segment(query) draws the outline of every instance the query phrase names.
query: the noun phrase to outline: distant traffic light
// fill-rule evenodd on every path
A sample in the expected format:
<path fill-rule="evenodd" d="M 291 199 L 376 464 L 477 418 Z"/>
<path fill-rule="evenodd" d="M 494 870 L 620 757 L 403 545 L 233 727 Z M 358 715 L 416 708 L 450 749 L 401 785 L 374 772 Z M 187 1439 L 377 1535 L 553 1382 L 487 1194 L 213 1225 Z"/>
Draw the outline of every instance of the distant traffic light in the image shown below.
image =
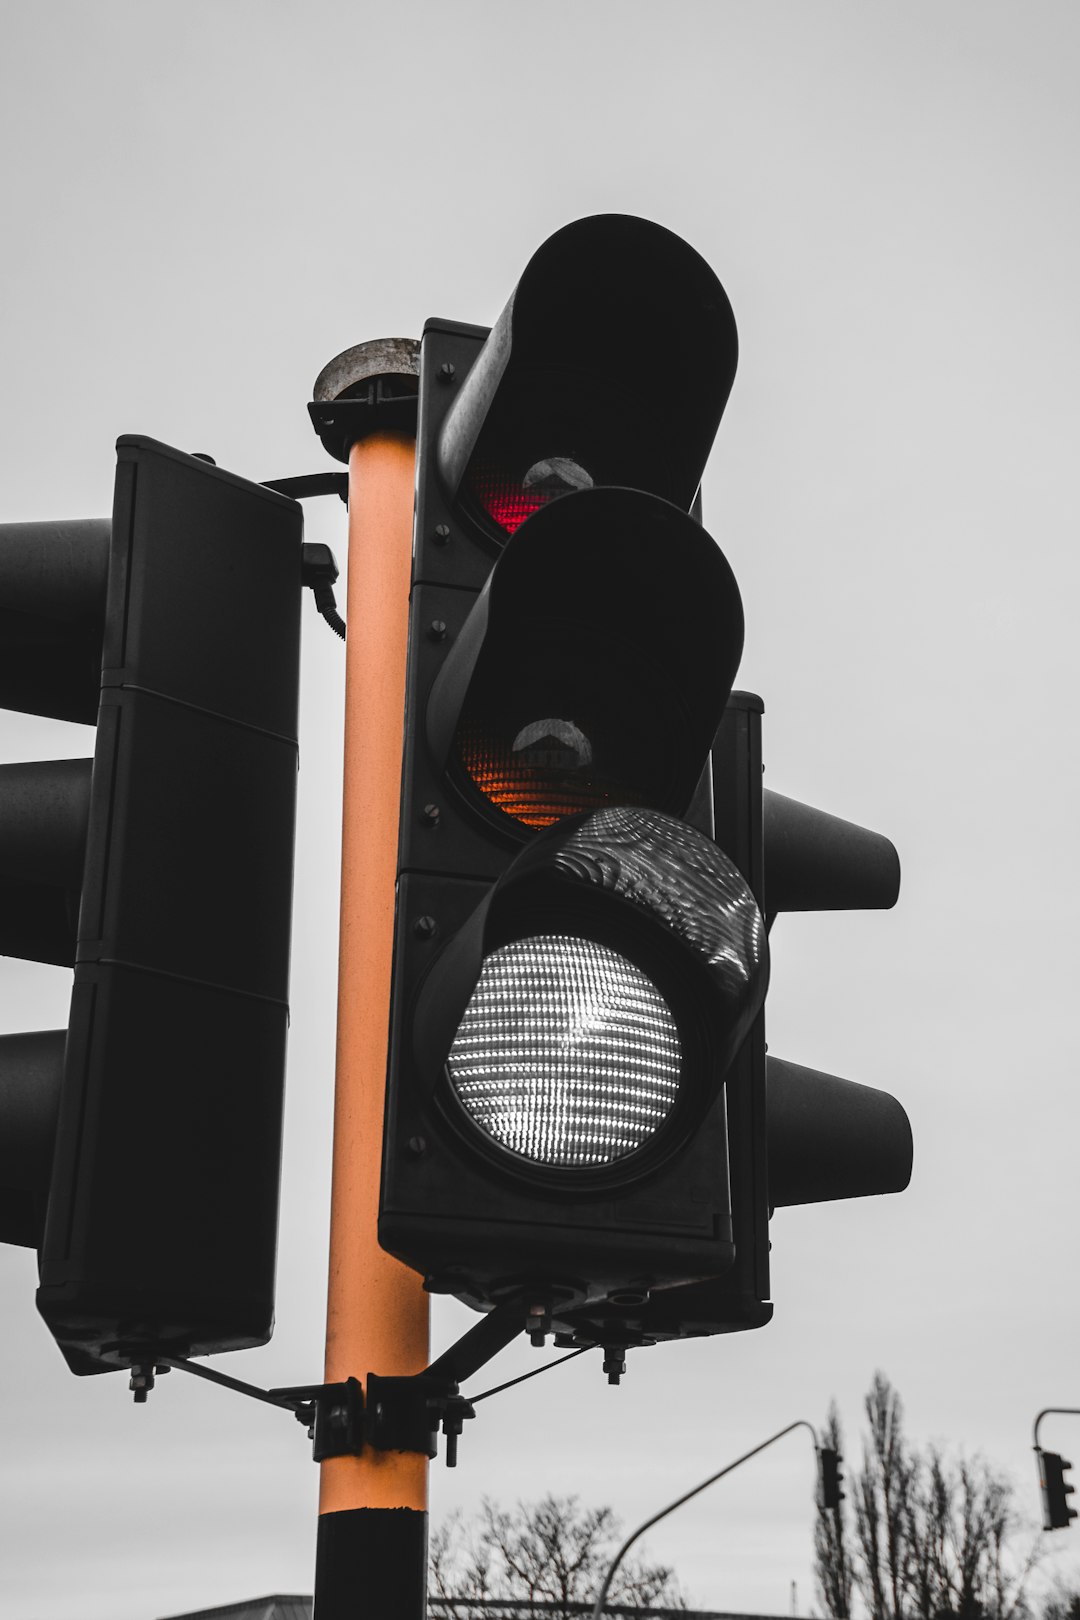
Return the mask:
<path fill-rule="evenodd" d="M 1068 1498 L 1074 1494 L 1076 1488 L 1066 1480 L 1066 1473 L 1073 1465 L 1060 1455 L 1039 1449 L 1037 1454 L 1044 1518 L 1044 1529 L 1049 1530 L 1069 1527 L 1070 1521 L 1077 1517 L 1077 1509 L 1069 1504 Z"/>
<path fill-rule="evenodd" d="M 744 877 L 712 838 L 708 757 L 740 659 L 743 629 L 738 587 L 722 554 L 689 513 L 734 374 L 737 338 L 729 304 L 711 269 L 684 242 L 648 222 L 609 215 L 566 227 L 535 254 L 494 331 L 429 322 L 421 356 L 417 496 L 390 1067 L 380 1223 L 382 1245 L 428 1276 L 430 1285 L 486 1307 L 512 1290 L 554 1307 L 614 1298 L 641 1303 L 655 1286 L 726 1269 L 733 1259 L 722 1082 L 764 998 L 768 967 L 764 919 Z M 643 387 L 639 346 L 648 334 L 651 383 Z"/>
<path fill-rule="evenodd" d="M 97 725 L 93 758 L 0 768 L 0 952 L 75 968 L 69 1028 L 0 1039 L 0 1240 L 39 1249 L 38 1306 L 75 1373 L 101 1372 L 155 1352 L 186 1355 L 264 1343 L 272 1331 L 295 809 L 302 516 L 297 503 L 147 438 L 120 438 L 112 522 L 18 524 L 0 527 L 0 706 Z"/>
<path fill-rule="evenodd" d="M 818 1454 L 819 1476 L 819 1505 L 824 1510 L 839 1510 L 840 1505 L 846 1494 L 843 1489 L 842 1456 L 838 1450 L 822 1447 Z"/>

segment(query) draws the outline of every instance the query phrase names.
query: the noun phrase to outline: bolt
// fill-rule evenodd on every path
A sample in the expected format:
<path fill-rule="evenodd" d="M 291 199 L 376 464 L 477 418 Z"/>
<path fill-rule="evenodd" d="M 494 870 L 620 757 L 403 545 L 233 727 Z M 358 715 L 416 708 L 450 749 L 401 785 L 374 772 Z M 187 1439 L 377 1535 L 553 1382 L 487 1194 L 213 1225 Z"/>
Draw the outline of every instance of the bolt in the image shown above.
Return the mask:
<path fill-rule="evenodd" d="M 414 1135 L 409 1140 L 407 1145 L 410 1152 L 417 1157 L 422 1156 L 426 1150 L 427 1145 L 424 1137 L 420 1135 Z"/>
<path fill-rule="evenodd" d="M 437 933 L 437 923 L 433 916 L 423 915 L 414 922 L 413 929 L 414 935 L 421 939 L 431 939 Z"/>
<path fill-rule="evenodd" d="M 134 1401 L 137 1405 L 146 1403 L 150 1391 L 154 1388 L 155 1381 L 153 1365 L 133 1364 L 131 1368 L 131 1374 L 129 1382 L 129 1388 L 133 1393 Z"/>
<path fill-rule="evenodd" d="M 618 1385 L 621 1377 L 626 1371 L 625 1350 L 620 1346 L 607 1346 L 604 1351 L 603 1371 L 607 1374 L 609 1385 Z"/>
<path fill-rule="evenodd" d="M 451 532 L 449 526 L 445 523 L 440 523 L 435 526 L 433 533 L 433 539 L 435 543 L 440 546 L 446 545 L 449 541 L 451 537 Z"/>
<path fill-rule="evenodd" d="M 439 823 L 441 813 L 440 808 L 437 804 L 429 803 L 424 806 L 423 813 L 423 818 L 429 825 L 434 826 Z"/>
<path fill-rule="evenodd" d="M 532 1345 L 538 1348 L 542 1348 L 546 1341 L 547 1334 L 550 1329 L 550 1319 L 548 1307 L 544 1302 L 531 1304 L 527 1309 L 526 1318 L 526 1329 Z"/>
<path fill-rule="evenodd" d="M 430 639 L 435 642 L 441 642 L 446 638 L 447 632 L 447 626 L 446 622 L 440 619 L 435 619 L 430 623 L 428 633 Z"/>
<path fill-rule="evenodd" d="M 449 361 L 444 361 L 439 369 L 439 376 L 441 381 L 448 383 L 452 381 L 456 373 L 456 369 L 453 363 Z"/>

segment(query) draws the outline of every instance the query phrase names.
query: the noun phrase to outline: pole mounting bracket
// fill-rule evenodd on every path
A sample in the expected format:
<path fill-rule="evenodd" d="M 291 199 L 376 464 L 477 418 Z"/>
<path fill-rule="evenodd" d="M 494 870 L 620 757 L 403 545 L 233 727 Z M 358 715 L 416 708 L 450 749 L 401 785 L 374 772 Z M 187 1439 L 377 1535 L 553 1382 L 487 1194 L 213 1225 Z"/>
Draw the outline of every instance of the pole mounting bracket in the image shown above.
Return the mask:
<path fill-rule="evenodd" d="M 176 1368 L 239 1393 L 288 1410 L 307 1429 L 316 1462 L 343 1455 L 359 1455 L 365 1447 L 418 1453 L 433 1458 L 437 1455 L 439 1431 L 446 1435 L 446 1466 L 456 1467 L 458 1441 L 466 1421 L 476 1416 L 473 1404 L 459 1393 L 459 1381 L 472 1376 L 512 1341 L 527 1323 L 520 1297 L 507 1298 L 418 1374 L 403 1376 L 368 1375 L 364 1385 L 354 1376 L 340 1382 L 284 1387 L 265 1390 L 184 1358 L 149 1349 L 132 1360 L 130 1386 L 137 1402 L 145 1402 L 155 1383 L 155 1374 Z"/>

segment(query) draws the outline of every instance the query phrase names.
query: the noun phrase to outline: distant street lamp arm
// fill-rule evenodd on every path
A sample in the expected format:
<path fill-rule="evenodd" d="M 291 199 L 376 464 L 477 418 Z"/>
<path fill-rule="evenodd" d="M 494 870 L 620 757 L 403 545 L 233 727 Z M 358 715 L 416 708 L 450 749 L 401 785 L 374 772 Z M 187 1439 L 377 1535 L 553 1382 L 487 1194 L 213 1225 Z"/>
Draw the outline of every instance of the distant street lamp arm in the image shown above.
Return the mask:
<path fill-rule="evenodd" d="M 816 1454 L 819 1448 L 816 1431 L 807 1420 L 796 1420 L 710 1476 L 641 1524 L 619 1548 L 607 1571 L 593 1610 L 592 1620 L 600 1620 L 614 1576 L 625 1555 L 636 1540 L 650 1528 L 714 1483 L 798 1427 L 805 1427 L 811 1432 Z"/>
<path fill-rule="evenodd" d="M 1058 1408 L 1046 1408 L 1039 1412 L 1034 1423 L 1033 1441 L 1034 1449 L 1039 1450 L 1039 1429 L 1042 1419 L 1048 1415 L 1073 1415 L 1080 1416 L 1080 1409 Z"/>

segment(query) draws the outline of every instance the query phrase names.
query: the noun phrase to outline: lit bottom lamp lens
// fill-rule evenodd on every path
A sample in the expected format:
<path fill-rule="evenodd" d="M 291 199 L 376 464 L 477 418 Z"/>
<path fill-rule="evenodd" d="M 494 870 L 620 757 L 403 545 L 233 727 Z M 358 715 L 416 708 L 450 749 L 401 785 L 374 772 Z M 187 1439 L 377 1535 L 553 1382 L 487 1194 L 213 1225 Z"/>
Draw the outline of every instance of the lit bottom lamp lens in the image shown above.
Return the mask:
<path fill-rule="evenodd" d="M 451 1088 L 472 1122 L 507 1151 L 540 1165 L 589 1167 L 616 1162 L 649 1142 L 678 1098 L 682 1051 L 677 1026 L 667 1003 L 647 975 L 630 960 L 597 942 L 573 936 L 539 935 L 502 946 L 487 956 L 447 1060 Z"/>

